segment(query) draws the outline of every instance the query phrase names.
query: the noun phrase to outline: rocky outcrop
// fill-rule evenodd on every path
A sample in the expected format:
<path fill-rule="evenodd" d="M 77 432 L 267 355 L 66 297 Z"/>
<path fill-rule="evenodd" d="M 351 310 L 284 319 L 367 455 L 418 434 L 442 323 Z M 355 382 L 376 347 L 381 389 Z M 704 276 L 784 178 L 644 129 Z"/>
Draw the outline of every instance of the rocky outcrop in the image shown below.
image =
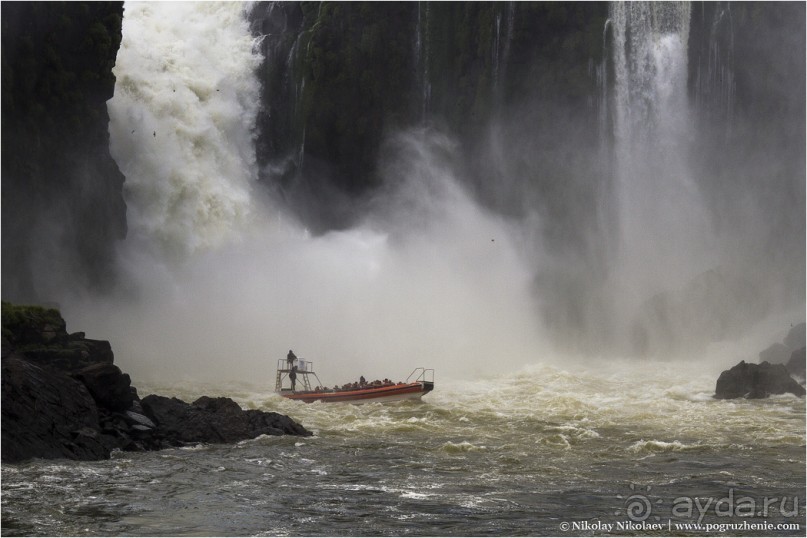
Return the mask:
<path fill-rule="evenodd" d="M 742 361 L 729 370 L 723 371 L 717 381 L 715 395 L 719 399 L 726 399 L 741 398 L 754 399 L 765 398 L 773 394 L 791 393 L 801 397 L 805 395 L 805 389 L 793 379 L 785 366 L 781 364 L 772 364 L 765 362 L 758 364 L 748 363 Z"/>
<path fill-rule="evenodd" d="M 161 443 L 168 446 L 184 443 L 230 443 L 265 435 L 312 435 L 299 424 L 282 414 L 257 410 L 242 410 L 238 404 L 231 399 L 222 397 L 216 398 L 202 397 L 190 404 L 178 399 L 155 395 L 151 395 L 144 398 L 141 403 L 145 414 L 152 419 L 156 425 L 155 435 Z"/>
<path fill-rule="evenodd" d="M 136 451 L 160 449 L 190 443 L 228 443 L 265 435 L 311 435 L 304 427 L 284 415 L 256 410 L 242 410 L 237 403 L 227 398 L 200 398 L 192 404 L 160 396 L 148 396 L 141 402 L 129 376 L 115 364 L 110 342 L 86 339 L 83 333 L 67 334 L 65 322 L 57 310 L 38 307 L 24 307 L 2 303 L 2 460 L 10 462 L 34 458 L 62 458 L 88 460 L 108 458 L 113 449 Z"/>
<path fill-rule="evenodd" d="M 136 396 L 131 385 L 130 376 L 122 372 L 115 364 L 98 363 L 87 367 L 77 372 L 74 377 L 85 385 L 98 405 L 109 410 L 121 412 L 131 408 Z"/>
<path fill-rule="evenodd" d="M 100 440 L 98 409 L 91 395 L 84 385 L 64 373 L 39 366 L 19 355 L 2 358 L 2 461 L 17 461 L 33 457 L 47 458 L 98 459 L 108 456 L 109 450 Z"/>

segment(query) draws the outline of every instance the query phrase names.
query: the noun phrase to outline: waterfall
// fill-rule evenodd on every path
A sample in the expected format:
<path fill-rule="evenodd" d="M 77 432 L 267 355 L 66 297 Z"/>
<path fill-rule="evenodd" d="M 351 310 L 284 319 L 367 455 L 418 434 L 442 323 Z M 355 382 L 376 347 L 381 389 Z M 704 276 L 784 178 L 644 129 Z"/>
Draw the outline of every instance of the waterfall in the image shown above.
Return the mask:
<path fill-rule="evenodd" d="M 687 3 L 660 3 L 620 2 L 611 4 L 609 18 L 613 29 L 614 103 L 614 203 L 618 222 L 617 241 L 612 257 L 612 279 L 615 307 L 621 310 L 626 323 L 657 294 L 680 287 L 697 275 L 714 265 L 714 246 L 709 218 L 690 165 L 689 146 L 694 134 L 687 92 L 687 51 L 691 5 Z"/>
<path fill-rule="evenodd" d="M 416 28 L 416 65 L 418 68 L 418 76 L 420 80 L 421 94 L 421 120 L 425 120 L 430 109 L 431 94 L 430 63 L 430 6 L 429 2 L 422 2 L 418 2 L 418 18 Z"/>
<path fill-rule="evenodd" d="M 608 31 L 612 24 L 611 20 L 607 19 L 604 26 L 603 32 L 602 43 L 603 56 L 600 63 L 594 67 L 596 84 L 598 95 L 597 105 L 600 136 L 602 139 L 608 127 L 608 106 L 609 92 L 608 69 L 609 48 L 608 45 Z"/>
<path fill-rule="evenodd" d="M 498 12 L 495 19 L 494 38 L 492 55 L 493 65 L 493 85 L 494 107 L 500 107 L 502 103 L 502 83 L 506 80 L 507 64 L 509 58 L 515 17 L 515 2 L 507 2 L 505 17 L 505 26 L 503 40 L 501 27 L 502 19 L 502 13 Z"/>
<path fill-rule="evenodd" d="M 493 75 L 494 91 L 498 88 L 499 84 L 500 54 L 501 38 L 501 13 L 496 13 L 495 17 L 494 32 L 494 36 L 492 52 Z"/>
<path fill-rule="evenodd" d="M 111 152 L 126 177 L 125 189 L 130 237 L 158 247 L 165 253 L 181 257 L 192 252 L 216 246 L 231 237 L 249 218 L 252 211 L 251 189 L 257 175 L 253 133 L 260 102 L 260 88 L 255 73 L 261 60 L 240 3 L 126 3 L 123 24 L 123 37 L 114 72 L 117 78 L 115 97 L 109 101 Z"/>
<path fill-rule="evenodd" d="M 734 31 L 730 4 L 717 3 L 714 8 L 710 23 L 703 21 L 704 26 L 708 27 L 707 48 L 698 55 L 695 96 L 697 100 L 698 112 L 710 121 L 722 122 L 725 126 L 725 135 L 730 136 L 733 121 L 736 84 L 734 72 Z"/>

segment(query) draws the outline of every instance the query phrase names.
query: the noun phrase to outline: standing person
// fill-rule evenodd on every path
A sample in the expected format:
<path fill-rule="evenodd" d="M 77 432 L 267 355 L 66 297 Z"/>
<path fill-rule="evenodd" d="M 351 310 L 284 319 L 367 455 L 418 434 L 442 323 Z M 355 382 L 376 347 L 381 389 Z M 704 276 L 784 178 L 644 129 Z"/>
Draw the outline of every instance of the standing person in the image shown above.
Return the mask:
<path fill-rule="evenodd" d="M 294 392 L 296 387 L 297 367 L 293 366 L 290 373 L 289 374 L 289 378 L 291 382 L 291 388 L 292 392 Z"/>
<path fill-rule="evenodd" d="M 290 349 L 287 355 L 287 361 L 288 369 L 292 369 L 297 358 L 293 351 L 291 350 Z"/>

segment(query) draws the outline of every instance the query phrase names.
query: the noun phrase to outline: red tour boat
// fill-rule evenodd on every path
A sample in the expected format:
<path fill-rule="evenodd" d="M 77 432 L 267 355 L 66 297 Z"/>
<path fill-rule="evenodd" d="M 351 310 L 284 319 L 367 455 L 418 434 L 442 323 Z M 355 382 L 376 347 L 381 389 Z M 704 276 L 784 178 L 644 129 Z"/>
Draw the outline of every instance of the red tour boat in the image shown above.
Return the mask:
<path fill-rule="evenodd" d="M 361 403 L 370 402 L 386 402 L 415 399 L 419 399 L 434 389 L 434 370 L 421 367 L 414 369 L 405 382 L 394 383 L 388 380 L 368 382 L 364 381 L 347 384 L 341 387 L 327 388 L 319 379 L 313 369 L 313 362 L 294 357 L 294 360 L 278 359 L 275 391 L 285 398 L 311 403 L 316 401 Z M 316 379 L 316 386 L 311 382 Z"/>

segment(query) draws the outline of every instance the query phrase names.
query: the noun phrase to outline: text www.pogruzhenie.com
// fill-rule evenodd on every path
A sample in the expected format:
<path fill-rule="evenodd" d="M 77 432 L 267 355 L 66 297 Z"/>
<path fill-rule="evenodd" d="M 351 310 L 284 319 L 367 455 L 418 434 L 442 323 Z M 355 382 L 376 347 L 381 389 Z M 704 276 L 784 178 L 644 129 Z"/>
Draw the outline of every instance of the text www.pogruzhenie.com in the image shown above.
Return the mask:
<path fill-rule="evenodd" d="M 570 520 L 561 522 L 558 529 L 565 533 L 594 533 L 647 532 L 677 533 L 681 532 L 704 533 L 752 533 L 762 535 L 776 532 L 801 533 L 803 523 L 791 520 L 782 522 L 779 518 L 794 519 L 804 515 L 804 506 L 797 496 L 767 496 L 760 498 L 737 494 L 732 487 L 725 496 L 718 498 L 710 497 L 706 498 L 681 496 L 670 501 L 651 495 L 652 487 L 638 488 L 631 483 L 629 495 L 616 495 L 623 505 L 615 512 L 615 521 L 591 520 Z M 707 518 L 712 519 L 727 518 L 722 521 L 703 521 Z M 780 521 L 768 521 L 770 516 Z"/>
<path fill-rule="evenodd" d="M 579 532 L 601 532 L 605 533 L 632 532 L 664 532 L 668 533 L 683 532 L 707 533 L 752 532 L 761 534 L 775 532 L 790 531 L 797 532 L 802 529 L 799 523 L 773 523 L 765 521 L 724 523 L 675 522 L 669 519 L 666 522 L 628 521 L 605 522 L 597 521 L 577 521 L 561 522 L 559 527 L 562 532 L 574 533 Z"/>

